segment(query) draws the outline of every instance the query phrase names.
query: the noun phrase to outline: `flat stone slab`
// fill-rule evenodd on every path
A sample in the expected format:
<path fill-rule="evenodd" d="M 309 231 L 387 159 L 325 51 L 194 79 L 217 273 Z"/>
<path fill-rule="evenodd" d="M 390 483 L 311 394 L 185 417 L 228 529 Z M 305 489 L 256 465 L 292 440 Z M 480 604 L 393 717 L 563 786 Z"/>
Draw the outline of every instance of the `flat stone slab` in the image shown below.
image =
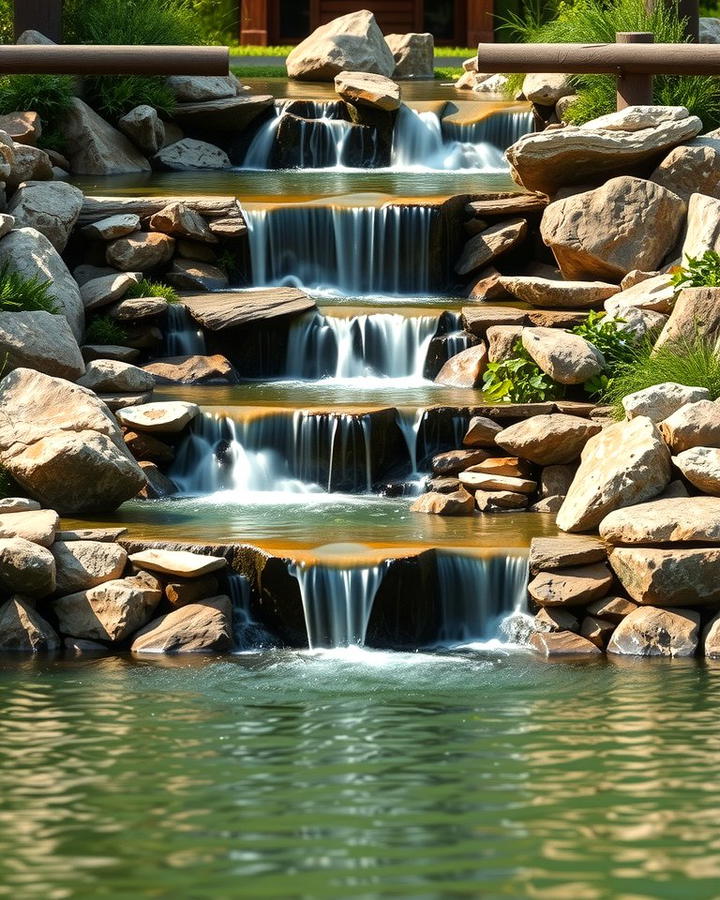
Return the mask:
<path fill-rule="evenodd" d="M 596 645 L 587 639 L 569 631 L 561 632 L 537 632 L 530 638 L 530 646 L 535 652 L 547 657 L 560 656 L 580 656 L 584 655 L 593 656 L 600 655 L 601 651 Z"/>
<path fill-rule="evenodd" d="M 182 302 L 188 310 L 193 319 L 206 329 L 213 331 L 219 331 L 247 324 L 251 322 L 291 315 L 298 315 L 316 308 L 316 302 L 302 291 L 294 288 L 269 288 L 234 292 L 223 292 L 182 295 Z"/>
<path fill-rule="evenodd" d="M 577 536 L 560 536 L 544 538 L 534 538 L 531 543 L 530 554 L 530 570 L 533 575 L 541 571 L 587 565 L 604 561 L 607 557 L 607 549 L 602 542 L 589 537 Z"/>
<path fill-rule="evenodd" d="M 519 193 L 511 196 L 485 199 L 470 202 L 465 208 L 467 213 L 475 217 L 480 218 L 491 216 L 520 216 L 532 213 L 541 213 L 550 202 L 546 195 L 530 193 Z M 451 117 L 445 117 L 445 121 L 449 121 Z"/>
<path fill-rule="evenodd" d="M 56 536 L 58 541 L 66 542 L 79 541 L 92 541 L 110 543 L 117 541 L 122 535 L 126 534 L 128 529 L 123 527 L 118 528 L 98 529 L 83 529 L 59 531 Z"/>
<path fill-rule="evenodd" d="M 55 511 L 43 509 L 12 513 L 0 514 L 0 538 L 7 538 L 20 537 L 44 547 L 50 547 L 54 542 L 59 522 L 59 516 Z"/>
<path fill-rule="evenodd" d="M 136 567 L 160 573 L 188 578 L 199 577 L 226 567 L 227 563 L 225 557 L 216 557 L 184 551 L 155 549 L 148 549 L 131 555 L 130 560 Z"/>
<path fill-rule="evenodd" d="M 672 497 L 644 503 L 626 508 L 618 509 L 610 513 L 601 521 L 599 530 L 602 538 L 612 544 L 651 544 L 685 542 L 720 543 L 720 497 L 708 497 L 676 498 Z"/>
<path fill-rule="evenodd" d="M 493 326 L 500 325 L 527 326 L 530 322 L 527 311 L 511 307 L 483 305 L 479 307 L 462 307 L 462 317 L 465 328 L 473 334 L 483 337 L 488 329 Z"/>

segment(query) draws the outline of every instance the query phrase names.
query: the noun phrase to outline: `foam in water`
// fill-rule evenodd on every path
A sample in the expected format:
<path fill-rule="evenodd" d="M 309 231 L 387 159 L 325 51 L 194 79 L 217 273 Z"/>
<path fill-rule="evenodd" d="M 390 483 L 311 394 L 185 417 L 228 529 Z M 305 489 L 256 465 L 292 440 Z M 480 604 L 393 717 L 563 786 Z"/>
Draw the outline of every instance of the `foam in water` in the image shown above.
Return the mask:
<path fill-rule="evenodd" d="M 435 211 L 430 207 L 417 205 L 349 206 L 295 205 L 266 208 L 247 207 L 244 211 L 248 229 L 254 287 L 285 285 L 318 289 L 332 288 L 354 296 L 376 293 L 398 294 L 411 292 L 419 295 L 428 293 L 430 285 L 429 260 L 430 229 Z"/>
<path fill-rule="evenodd" d="M 163 352 L 163 356 L 170 357 L 188 355 L 204 355 L 206 351 L 205 339 L 202 329 L 194 322 L 184 305 L 176 303 L 168 306 L 167 317 L 167 327 Z"/>
<path fill-rule="evenodd" d="M 316 563 L 308 565 L 298 564 L 290 568 L 299 583 L 310 649 L 363 646 L 375 596 L 389 564 L 386 560 L 378 565 L 351 567 L 337 567 Z"/>
<path fill-rule="evenodd" d="M 526 556 L 504 556 L 482 557 L 437 551 L 436 558 L 440 608 L 440 621 L 439 642 L 446 644 L 464 644 L 496 637 L 502 620 L 523 612 L 526 607 L 526 590 L 528 574 L 528 560 Z"/>

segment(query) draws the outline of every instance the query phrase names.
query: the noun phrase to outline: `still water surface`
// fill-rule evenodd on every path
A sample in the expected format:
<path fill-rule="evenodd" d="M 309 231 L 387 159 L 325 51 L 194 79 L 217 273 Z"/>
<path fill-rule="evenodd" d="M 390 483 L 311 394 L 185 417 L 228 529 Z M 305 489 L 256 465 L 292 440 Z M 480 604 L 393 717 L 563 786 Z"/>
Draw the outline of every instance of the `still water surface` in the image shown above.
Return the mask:
<path fill-rule="evenodd" d="M 0 897 L 382 898 L 706 898 L 717 897 L 720 872 L 720 788 L 717 777 L 720 742 L 720 668 L 685 660 L 547 664 L 519 653 L 488 648 L 431 654 L 391 654 L 356 650 L 314 655 L 273 651 L 221 661 L 203 659 L 0 661 L 0 842 Z"/>

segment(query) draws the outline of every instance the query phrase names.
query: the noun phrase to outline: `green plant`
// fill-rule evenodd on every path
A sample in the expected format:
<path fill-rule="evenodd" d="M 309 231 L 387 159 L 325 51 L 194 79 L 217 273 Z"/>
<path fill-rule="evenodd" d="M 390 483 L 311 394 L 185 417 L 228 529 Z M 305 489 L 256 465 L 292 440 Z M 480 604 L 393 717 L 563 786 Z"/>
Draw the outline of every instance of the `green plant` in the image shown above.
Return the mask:
<path fill-rule="evenodd" d="M 179 301 L 179 297 L 175 289 L 164 283 L 160 282 L 154 282 L 147 279 L 144 279 L 136 284 L 132 285 L 125 295 L 127 299 L 151 297 L 157 297 L 166 299 L 168 303 L 175 303 Z"/>
<path fill-rule="evenodd" d="M 716 342 L 697 335 L 694 339 L 665 344 L 655 350 L 651 342 L 645 341 L 637 347 L 632 359 L 619 367 L 602 400 L 614 406 L 616 418 L 623 418 L 622 399 L 628 395 L 664 382 L 674 382 L 689 386 L 705 387 L 709 390 L 711 399 L 720 398 L 720 348 Z"/>
<path fill-rule="evenodd" d="M 238 261 L 237 255 L 227 248 L 220 252 L 217 256 L 216 264 L 225 274 L 230 280 L 237 278 L 240 274 L 241 268 Z"/>
<path fill-rule="evenodd" d="M 0 76 L 0 115 L 17 111 L 30 110 L 37 112 L 42 120 L 43 132 L 39 143 L 43 148 L 63 150 L 64 141 L 59 131 L 59 124 L 69 109 L 73 93 L 73 80 L 70 76 L 54 75 L 21 74 Z"/>
<path fill-rule="evenodd" d="M 53 284 L 49 281 L 41 280 L 38 276 L 28 277 L 11 268 L 9 262 L 5 262 L 0 269 L 0 310 L 8 312 L 33 311 L 43 311 L 54 314 L 59 312 L 56 302 L 50 292 Z"/>
<path fill-rule="evenodd" d="M 720 286 L 720 253 L 708 250 L 700 257 L 688 257 L 686 265 L 679 268 L 672 273 L 672 284 L 678 288 L 707 286 L 716 287 Z"/>
<path fill-rule="evenodd" d="M 164 79 L 154 76 L 128 75 L 126 76 L 91 76 L 84 79 L 85 100 L 103 116 L 111 120 L 117 120 L 138 105 L 149 105 L 165 116 L 171 115 L 175 107 L 175 98 Z"/>
<path fill-rule="evenodd" d="M 85 341 L 90 344 L 109 345 L 124 345 L 128 338 L 127 332 L 116 322 L 106 315 L 102 315 L 94 318 L 86 328 Z"/>
<path fill-rule="evenodd" d="M 514 357 L 489 364 L 483 379 L 483 391 L 487 400 L 494 402 L 530 402 L 557 399 L 563 395 L 564 387 L 555 382 L 538 367 L 518 340 L 513 347 Z"/>
<path fill-rule="evenodd" d="M 13 0 L 0 0 L 0 43 L 5 44 L 14 43 L 13 13 Z"/>
<path fill-rule="evenodd" d="M 638 341 L 632 332 L 624 328 L 625 320 L 612 318 L 600 312 L 591 311 L 584 322 L 571 329 L 572 333 L 579 335 L 591 343 L 603 354 L 606 364 L 605 371 L 585 383 L 584 387 L 589 396 L 599 396 L 606 393 L 617 371 L 623 366 L 632 361 L 637 349 Z"/>

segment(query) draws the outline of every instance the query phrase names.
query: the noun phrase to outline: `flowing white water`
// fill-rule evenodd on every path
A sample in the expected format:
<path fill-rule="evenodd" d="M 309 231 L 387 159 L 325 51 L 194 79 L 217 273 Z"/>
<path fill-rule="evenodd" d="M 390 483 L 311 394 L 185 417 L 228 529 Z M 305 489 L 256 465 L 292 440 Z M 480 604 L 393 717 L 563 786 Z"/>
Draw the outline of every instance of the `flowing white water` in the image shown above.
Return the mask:
<path fill-rule="evenodd" d="M 329 378 L 344 379 L 377 378 L 400 379 L 414 378 L 423 382 L 423 372 L 430 342 L 437 331 L 439 323 L 439 316 L 403 316 L 399 314 L 378 313 L 347 317 L 340 317 L 311 313 L 294 321 L 289 330 L 286 370 L 286 376 L 307 379 Z"/>
<path fill-rule="evenodd" d="M 288 285 L 316 289 L 333 288 L 350 295 L 377 293 L 398 294 L 405 293 L 426 294 L 430 286 L 429 269 L 430 228 L 435 211 L 432 207 L 419 205 L 343 206 L 292 204 L 294 205 L 243 209 L 248 230 L 254 286 Z"/>
<path fill-rule="evenodd" d="M 396 420 L 405 441 L 411 465 L 411 472 L 409 478 L 412 482 L 420 479 L 421 474 L 418 470 L 418 448 L 420 428 L 425 418 L 426 410 L 422 408 L 415 409 L 400 408 L 396 409 Z"/>
<path fill-rule="evenodd" d="M 482 557 L 437 551 L 436 558 L 440 608 L 439 642 L 452 644 L 473 642 L 496 637 L 501 620 L 522 612 L 526 607 L 526 590 L 528 575 L 528 560 L 526 556 L 504 556 Z"/>
<path fill-rule="evenodd" d="M 378 565 L 359 567 L 337 567 L 314 563 L 308 565 L 296 564 L 289 569 L 299 582 L 310 649 L 363 646 L 374 600 L 389 564 L 386 560 Z"/>
<path fill-rule="evenodd" d="M 165 341 L 162 355 L 168 357 L 186 355 L 204 355 L 206 351 L 204 335 L 202 329 L 193 321 L 183 304 L 176 303 L 168 305 L 167 316 L 167 328 L 165 334 Z"/>
<path fill-rule="evenodd" d="M 232 572 L 227 575 L 228 593 L 232 602 L 234 646 L 235 652 L 240 652 L 273 646 L 273 639 L 269 632 L 253 618 L 250 607 L 251 599 L 251 586 L 249 580 L 243 575 Z"/>

